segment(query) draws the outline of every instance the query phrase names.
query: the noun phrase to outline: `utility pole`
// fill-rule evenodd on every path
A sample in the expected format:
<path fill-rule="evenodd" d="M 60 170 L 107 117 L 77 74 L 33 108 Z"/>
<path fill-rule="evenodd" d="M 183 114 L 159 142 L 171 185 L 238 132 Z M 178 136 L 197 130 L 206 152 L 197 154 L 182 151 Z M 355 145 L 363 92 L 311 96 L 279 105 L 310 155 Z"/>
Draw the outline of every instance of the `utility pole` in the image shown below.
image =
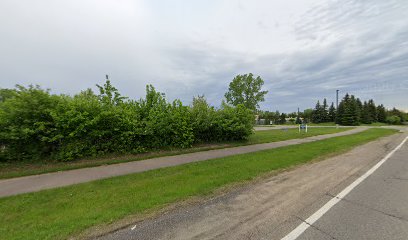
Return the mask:
<path fill-rule="evenodd" d="M 339 90 L 336 90 L 336 111 L 338 111 L 338 96 Z"/>

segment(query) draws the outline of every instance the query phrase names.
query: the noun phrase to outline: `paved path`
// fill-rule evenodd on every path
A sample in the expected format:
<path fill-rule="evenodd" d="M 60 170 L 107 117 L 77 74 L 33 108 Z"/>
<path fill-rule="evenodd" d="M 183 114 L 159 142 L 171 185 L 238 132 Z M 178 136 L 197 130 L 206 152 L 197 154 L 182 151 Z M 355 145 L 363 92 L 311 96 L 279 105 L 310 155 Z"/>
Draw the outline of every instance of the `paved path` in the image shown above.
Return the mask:
<path fill-rule="evenodd" d="M 142 221 L 129 219 L 121 224 L 101 228 L 89 235 L 92 239 L 105 240 L 120 240 L 143 239 L 147 240 L 228 239 L 234 240 L 261 239 L 280 239 L 285 236 L 330 200 L 375 165 L 405 139 L 408 132 L 386 137 L 357 147 L 346 153 L 324 160 L 303 165 L 296 168 L 233 190 L 219 196 L 196 203 L 187 203 Z M 366 179 L 367 183 L 356 188 L 354 194 L 347 195 L 343 205 L 337 204 L 338 208 L 332 208 L 333 212 L 328 212 L 329 219 L 322 219 L 309 228 L 298 240 L 315 239 L 408 239 L 408 206 L 407 182 L 408 176 L 408 142 L 378 170 L 378 174 Z M 316 232 L 317 227 L 321 230 Z"/>
<path fill-rule="evenodd" d="M 293 139 L 284 141 L 244 146 L 198 152 L 173 156 L 160 157 L 151 159 L 131 162 L 80 169 L 52 173 L 0 180 L 0 197 L 2 197 L 24 193 L 32 192 L 75 184 L 106 178 L 134 173 L 160 168 L 179 165 L 187 163 L 207 160 L 234 155 L 253 152 L 285 146 L 315 141 L 329 138 L 357 133 L 368 129 L 364 127 L 359 127 L 347 131 L 331 134 L 320 135 L 302 139 Z"/>

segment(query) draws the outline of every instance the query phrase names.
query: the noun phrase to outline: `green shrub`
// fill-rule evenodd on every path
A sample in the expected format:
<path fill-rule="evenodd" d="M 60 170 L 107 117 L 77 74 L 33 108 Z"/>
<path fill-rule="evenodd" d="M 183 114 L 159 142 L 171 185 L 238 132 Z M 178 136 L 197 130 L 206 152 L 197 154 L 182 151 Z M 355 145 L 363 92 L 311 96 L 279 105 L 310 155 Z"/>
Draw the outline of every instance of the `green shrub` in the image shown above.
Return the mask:
<path fill-rule="evenodd" d="M 386 122 L 389 124 L 392 124 L 397 125 L 401 124 L 401 118 L 397 116 L 393 115 L 394 116 L 389 116 L 386 118 Z"/>
<path fill-rule="evenodd" d="M 63 98 L 55 95 L 51 95 L 48 90 L 44 90 L 37 86 L 31 85 L 27 88 L 18 85 L 15 94 L 11 97 L 6 99 L 0 103 L 0 146 L 2 146 L 1 155 L 1 159 L 37 159 L 45 156 L 54 151 L 55 147 L 53 140 L 58 133 L 53 120 L 51 113 Z"/>
<path fill-rule="evenodd" d="M 171 103 L 167 102 L 165 95 L 157 91 L 150 84 L 146 88 L 146 97 L 136 101 L 128 100 L 120 95 L 117 89 L 107 80 L 103 86 L 98 85 L 99 91 L 98 96 L 89 89 L 73 96 L 59 95 L 53 95 L 37 86 L 30 86 L 26 88 L 19 86 L 15 90 L 1 91 L 7 94 L 0 100 L 0 126 L 2 130 L 0 134 L 1 160 L 23 160 L 54 159 L 64 161 L 90 156 L 98 156 L 110 153 L 138 153 L 150 150 L 172 147 L 183 148 L 191 147 L 194 142 L 202 142 L 246 139 L 252 132 L 252 112 L 241 105 L 234 107 L 225 105 L 216 110 L 207 104 L 203 97 L 195 98 L 191 107 L 184 106 L 179 99 Z"/>
<path fill-rule="evenodd" d="M 215 121 L 217 112 L 215 111 L 214 107 L 210 106 L 207 102 L 203 95 L 193 98 L 193 102 L 190 108 L 191 121 L 193 132 L 197 142 L 207 142 L 212 141 L 219 140 L 216 133 L 217 129 L 217 125 Z"/>

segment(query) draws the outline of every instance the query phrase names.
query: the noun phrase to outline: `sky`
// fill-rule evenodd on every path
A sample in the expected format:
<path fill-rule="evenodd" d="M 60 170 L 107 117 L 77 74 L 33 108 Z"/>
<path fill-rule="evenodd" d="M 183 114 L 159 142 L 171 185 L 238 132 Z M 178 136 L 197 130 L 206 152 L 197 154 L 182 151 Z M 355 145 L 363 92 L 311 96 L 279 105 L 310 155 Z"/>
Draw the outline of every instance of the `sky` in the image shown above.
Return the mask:
<path fill-rule="evenodd" d="M 317 100 L 327 98 L 329 103 L 335 100 L 335 93 L 338 88 L 341 97 L 347 92 L 365 100 L 373 98 L 376 103 L 383 103 L 387 108 L 395 107 L 408 111 L 408 1 L 404 0 L 246 0 L 76 0 L 0 0 L 0 88 L 12 88 L 17 84 L 24 85 L 37 84 L 44 88 L 50 88 L 53 93 L 74 94 L 104 82 L 106 73 L 122 95 L 135 99 L 144 97 L 146 84 L 152 84 L 159 92 L 164 92 L 169 100 L 179 99 L 189 105 L 195 95 L 204 95 L 212 105 L 219 106 L 232 79 L 239 74 L 252 73 L 265 81 L 263 89 L 269 91 L 260 107 L 264 110 L 291 112 L 314 107 Z"/>

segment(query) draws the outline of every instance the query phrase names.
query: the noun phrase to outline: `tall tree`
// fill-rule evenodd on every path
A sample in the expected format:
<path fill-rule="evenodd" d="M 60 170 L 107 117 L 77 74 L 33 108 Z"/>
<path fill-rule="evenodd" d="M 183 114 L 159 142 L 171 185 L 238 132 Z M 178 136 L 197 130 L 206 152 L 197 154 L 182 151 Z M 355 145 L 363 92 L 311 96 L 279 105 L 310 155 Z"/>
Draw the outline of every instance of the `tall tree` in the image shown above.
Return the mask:
<path fill-rule="evenodd" d="M 340 103 L 339 106 L 337 118 L 336 122 L 343 125 L 347 125 L 352 126 L 357 125 L 359 124 L 358 117 L 358 109 L 357 102 L 354 96 L 352 94 L 351 96 L 347 93 Z"/>
<path fill-rule="evenodd" d="M 368 111 L 370 115 L 370 120 L 371 118 L 372 122 L 376 122 L 377 120 L 377 111 L 376 106 L 373 100 L 374 99 L 370 99 L 368 102 Z"/>
<path fill-rule="evenodd" d="M 380 122 L 385 123 L 386 121 L 386 117 L 387 117 L 385 108 L 381 103 L 378 107 L 377 105 L 377 121 Z"/>
<path fill-rule="evenodd" d="M 358 97 L 356 100 L 358 115 L 358 121 L 361 122 L 363 109 L 363 105 L 360 99 Z"/>
<path fill-rule="evenodd" d="M 361 122 L 367 124 L 371 124 L 373 122 L 373 118 L 372 120 L 371 115 L 369 111 L 369 107 L 367 102 L 365 100 L 363 104 L 362 110 L 361 117 L 362 115 Z"/>
<path fill-rule="evenodd" d="M 248 73 L 250 74 L 238 75 L 236 76 L 229 85 L 229 89 L 225 96 L 227 103 L 234 105 L 242 104 L 249 109 L 256 110 L 259 106 L 259 102 L 264 101 L 264 97 L 269 91 L 261 91 L 264 81 L 258 75 L 255 79 L 252 73 Z"/>
<path fill-rule="evenodd" d="M 303 112 L 304 121 L 307 123 L 308 123 L 312 121 L 313 109 L 309 108 L 310 109 L 305 109 Z"/>
<path fill-rule="evenodd" d="M 322 110 L 322 105 L 321 105 L 319 100 L 318 100 L 312 113 L 312 122 L 315 123 L 321 123 L 323 121 Z"/>
<path fill-rule="evenodd" d="M 321 112 L 322 123 L 323 122 L 328 122 L 329 120 L 328 110 L 328 106 L 326 98 L 324 98 L 322 107 Z"/>
<path fill-rule="evenodd" d="M 328 115 L 329 117 L 328 118 L 330 122 L 334 122 L 336 117 L 336 110 L 334 106 L 334 103 L 332 102 L 329 108 Z"/>

